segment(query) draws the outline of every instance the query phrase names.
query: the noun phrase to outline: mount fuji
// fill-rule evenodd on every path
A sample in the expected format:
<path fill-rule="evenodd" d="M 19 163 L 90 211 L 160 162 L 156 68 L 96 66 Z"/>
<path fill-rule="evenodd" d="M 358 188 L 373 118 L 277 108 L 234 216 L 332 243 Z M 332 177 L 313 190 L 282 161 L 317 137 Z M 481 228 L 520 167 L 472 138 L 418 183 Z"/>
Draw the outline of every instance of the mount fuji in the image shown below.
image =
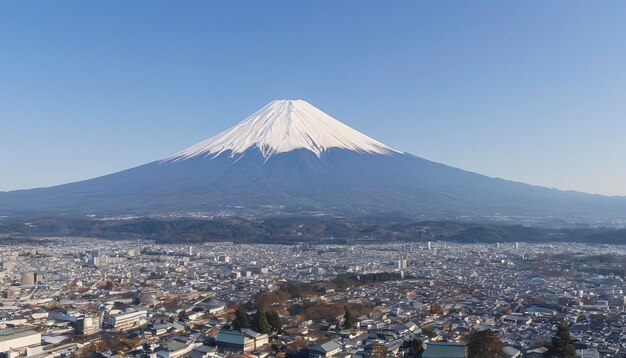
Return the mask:
<path fill-rule="evenodd" d="M 440 164 L 396 150 L 347 126 L 303 100 L 275 100 L 232 127 L 195 145 L 157 161 L 103 177 L 53 187 L 0 193 L 0 215 L 74 215 L 87 214 L 110 215 L 151 215 L 160 214 L 185 215 L 190 213 L 267 215 L 319 213 L 345 215 L 398 214 L 433 219 L 501 217 L 548 217 L 567 220 L 600 220 L 605 222 L 626 217 L 626 198 L 601 196 L 570 191 L 562 191 L 489 177 Z"/>

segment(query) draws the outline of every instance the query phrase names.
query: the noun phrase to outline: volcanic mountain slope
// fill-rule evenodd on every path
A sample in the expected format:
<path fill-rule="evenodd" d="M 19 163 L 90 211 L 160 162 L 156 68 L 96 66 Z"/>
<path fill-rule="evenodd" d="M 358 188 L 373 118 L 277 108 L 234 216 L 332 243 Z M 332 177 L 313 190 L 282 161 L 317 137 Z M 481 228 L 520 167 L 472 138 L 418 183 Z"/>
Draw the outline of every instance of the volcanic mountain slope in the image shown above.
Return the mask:
<path fill-rule="evenodd" d="M 434 219 L 463 217 L 474 218 L 495 215 L 524 216 L 546 216 L 571 220 L 609 220 L 626 217 L 626 198 L 610 197 L 550 189 L 488 177 L 454 168 L 398 151 L 347 126 L 302 100 L 278 100 L 270 103 L 236 125 L 204 141 L 161 160 L 114 174 L 80 182 L 48 188 L 0 193 L 0 214 L 105 214 L 153 214 L 201 212 L 215 213 L 241 212 L 259 215 L 320 212 L 343 215 L 397 213 Z"/>

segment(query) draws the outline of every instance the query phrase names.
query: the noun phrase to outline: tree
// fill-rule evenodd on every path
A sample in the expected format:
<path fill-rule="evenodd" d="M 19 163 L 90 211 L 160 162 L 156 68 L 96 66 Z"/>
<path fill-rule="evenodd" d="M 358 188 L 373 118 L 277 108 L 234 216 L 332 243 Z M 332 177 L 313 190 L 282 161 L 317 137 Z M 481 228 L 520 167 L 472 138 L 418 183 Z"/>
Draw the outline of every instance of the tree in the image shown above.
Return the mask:
<path fill-rule="evenodd" d="M 357 322 L 357 317 L 349 310 L 347 306 L 345 307 L 344 320 L 343 327 L 347 329 L 349 329 L 353 327 Z"/>
<path fill-rule="evenodd" d="M 101 288 L 108 291 L 113 290 L 114 286 L 114 283 L 112 281 L 108 280 L 102 283 L 101 282 L 100 288 Z"/>
<path fill-rule="evenodd" d="M 119 301 L 115 301 L 117 302 L 114 302 L 114 309 L 115 309 L 123 311 L 127 310 L 129 307 L 129 305 L 125 303 Z"/>
<path fill-rule="evenodd" d="M 275 311 L 270 311 L 266 313 L 267 319 L 267 320 L 271 327 L 272 331 L 277 332 L 281 331 L 282 327 L 282 323 L 280 318 L 277 312 Z"/>
<path fill-rule="evenodd" d="M 423 341 L 419 339 L 412 339 L 410 340 L 405 342 L 404 347 L 404 348 L 409 349 L 412 357 L 419 357 L 420 355 L 423 351 Z"/>
<path fill-rule="evenodd" d="M 244 306 L 239 306 L 236 311 L 235 314 L 236 318 L 234 319 L 232 323 L 233 327 L 237 330 L 239 330 L 242 328 L 247 327 L 250 325 L 248 316 L 248 312 Z"/>
<path fill-rule="evenodd" d="M 268 322 L 267 318 L 267 314 L 263 311 L 259 309 L 256 312 L 253 317 L 252 324 L 253 328 L 258 332 L 265 333 L 271 333 L 272 329 L 271 325 Z"/>
<path fill-rule="evenodd" d="M 178 316 L 178 320 L 184 322 L 189 320 L 189 316 L 188 316 L 187 312 L 183 311 L 181 312 L 180 312 Z"/>
<path fill-rule="evenodd" d="M 499 357 L 502 353 L 503 345 L 496 331 L 488 330 L 483 330 L 481 331 L 473 331 L 468 334 L 467 339 L 468 357 L 472 358 Z"/>
<path fill-rule="evenodd" d="M 429 310 L 431 314 L 442 314 L 443 310 L 442 309 L 439 305 L 435 304 L 431 304 Z"/>
<path fill-rule="evenodd" d="M 563 321 L 559 326 L 555 335 L 552 339 L 549 347 L 545 357 L 572 358 L 576 357 L 575 349 L 568 325 Z"/>
<path fill-rule="evenodd" d="M 428 327 L 423 327 L 421 330 L 423 334 L 427 335 L 429 338 L 433 338 L 437 336 L 437 334 L 431 326 L 426 326 Z"/>

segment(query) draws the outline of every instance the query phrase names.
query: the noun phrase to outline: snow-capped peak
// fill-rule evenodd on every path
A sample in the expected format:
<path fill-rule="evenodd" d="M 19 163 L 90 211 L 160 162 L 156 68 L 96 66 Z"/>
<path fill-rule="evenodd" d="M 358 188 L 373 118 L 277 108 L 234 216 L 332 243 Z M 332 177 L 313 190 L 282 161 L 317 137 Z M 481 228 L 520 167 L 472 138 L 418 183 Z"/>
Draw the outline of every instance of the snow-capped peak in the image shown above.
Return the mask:
<path fill-rule="evenodd" d="M 398 151 L 359 132 L 342 123 L 303 100 L 275 100 L 270 103 L 232 127 L 189 148 L 174 154 L 164 160 L 171 161 L 177 161 L 200 156 L 207 156 L 214 157 L 230 150 L 230 157 L 243 153 L 251 147 L 257 147 L 266 159 L 277 153 L 288 152 L 297 149 L 306 149 L 314 153 L 319 157 L 327 150 L 331 148 L 341 148 L 358 152 L 380 154 L 398 153 Z"/>

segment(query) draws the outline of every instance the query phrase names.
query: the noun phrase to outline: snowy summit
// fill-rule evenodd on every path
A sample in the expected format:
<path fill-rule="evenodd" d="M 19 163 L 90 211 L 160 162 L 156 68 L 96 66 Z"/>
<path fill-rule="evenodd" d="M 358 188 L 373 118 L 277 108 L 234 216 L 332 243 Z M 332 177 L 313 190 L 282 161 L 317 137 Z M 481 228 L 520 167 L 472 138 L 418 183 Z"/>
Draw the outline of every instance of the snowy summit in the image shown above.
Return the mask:
<path fill-rule="evenodd" d="M 401 153 L 343 124 L 302 100 L 281 100 L 272 102 L 233 127 L 169 158 L 89 180 L 42 189 L 0 193 L 0 215 L 22 215 L 97 214 L 102 216 L 121 215 L 146 215 L 187 216 L 192 213 L 247 217 L 331 215 L 348 216 L 389 215 L 447 220 L 452 217 L 482 220 L 486 217 L 518 217 L 525 222 L 531 217 L 577 223 L 582 221 L 614 223 L 626 217 L 626 198 L 611 198 L 574 192 L 564 192 L 485 176 L 440 164 L 406 153 Z"/>
<path fill-rule="evenodd" d="M 215 157 L 225 152 L 230 152 L 231 158 L 251 148 L 256 147 L 266 159 L 275 154 L 288 152 L 297 149 L 305 149 L 315 153 L 319 158 L 327 149 L 338 148 L 359 152 L 385 155 L 400 152 L 359 132 L 342 123 L 303 100 L 275 100 L 270 103 L 232 127 L 189 148 L 174 154 L 164 160 L 169 161 L 178 161 L 200 156 Z"/>

